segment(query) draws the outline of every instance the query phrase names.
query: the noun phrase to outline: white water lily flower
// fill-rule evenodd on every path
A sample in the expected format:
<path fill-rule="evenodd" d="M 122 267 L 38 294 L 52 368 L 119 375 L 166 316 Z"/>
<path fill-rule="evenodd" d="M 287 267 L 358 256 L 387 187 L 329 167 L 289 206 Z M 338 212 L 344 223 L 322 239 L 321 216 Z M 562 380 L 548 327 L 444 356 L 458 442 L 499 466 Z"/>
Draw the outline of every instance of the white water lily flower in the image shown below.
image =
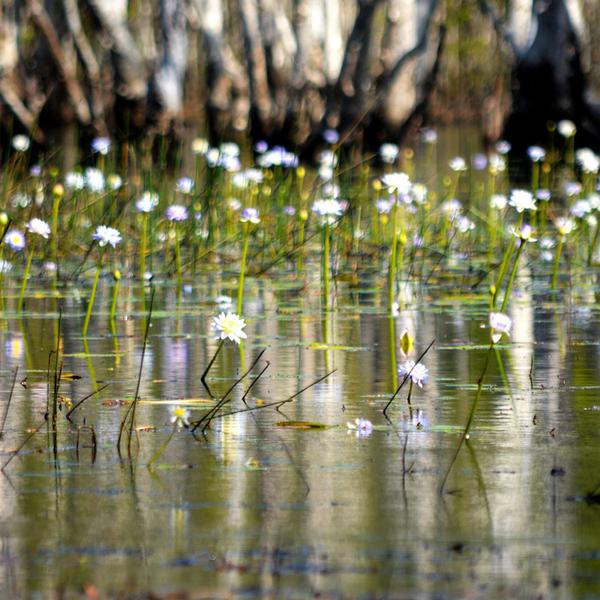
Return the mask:
<path fill-rule="evenodd" d="M 583 172 L 588 173 L 597 173 L 600 168 L 600 159 L 591 149 L 587 148 L 582 148 L 576 151 L 576 159 Z"/>
<path fill-rule="evenodd" d="M 541 188 L 536 191 L 536 199 L 545 202 L 550 200 L 551 198 L 551 194 L 550 190 L 543 188 Z"/>
<path fill-rule="evenodd" d="M 370 436 L 373 430 L 373 426 L 370 420 L 359 417 L 352 422 L 347 422 L 347 427 L 350 432 L 354 431 L 357 437 L 366 437 Z"/>
<path fill-rule="evenodd" d="M 224 156 L 232 157 L 236 157 L 240 156 L 240 148 L 237 143 L 231 142 L 224 142 L 220 144 L 219 149 L 220 153 Z"/>
<path fill-rule="evenodd" d="M 91 148 L 93 153 L 98 153 L 102 155 L 107 155 L 109 151 L 111 146 L 111 142 L 109 138 L 105 137 L 98 137 L 93 139 L 91 144 Z"/>
<path fill-rule="evenodd" d="M 511 145 L 508 141 L 504 140 L 500 140 L 495 144 L 495 148 L 498 153 L 502 155 L 505 155 L 509 153 L 511 149 Z"/>
<path fill-rule="evenodd" d="M 489 155 L 488 163 L 489 173 L 496 174 L 500 172 L 504 172 L 506 169 L 506 161 L 504 157 L 499 154 L 493 154 Z"/>
<path fill-rule="evenodd" d="M 176 181 L 176 191 L 177 191 L 183 194 L 191 194 L 194 187 L 194 183 L 192 179 L 188 177 L 182 177 Z"/>
<path fill-rule="evenodd" d="M 254 224 L 258 224 L 260 221 L 259 213 L 258 209 L 251 207 L 247 207 L 242 210 L 240 217 L 240 222 L 245 223 L 243 222 L 248 222 Z"/>
<path fill-rule="evenodd" d="M 322 224 L 333 224 L 343 213 L 345 209 L 345 206 L 343 202 L 337 199 L 331 198 L 327 199 L 318 199 L 314 201 L 311 210 L 321 217 Z"/>
<path fill-rule="evenodd" d="M 569 234 L 576 229 L 576 224 L 574 220 L 570 218 L 563 217 L 559 217 L 555 219 L 555 225 L 560 235 L 565 236 Z"/>
<path fill-rule="evenodd" d="M 331 129 L 327 129 L 322 133 L 323 138 L 327 143 L 332 145 L 337 143 L 340 139 L 340 135 L 338 131 L 330 128 Z"/>
<path fill-rule="evenodd" d="M 250 168 L 238 173 L 234 174 L 231 180 L 233 185 L 238 188 L 243 189 L 248 187 L 253 184 L 258 184 L 262 182 L 264 177 L 262 170 Z"/>
<path fill-rule="evenodd" d="M 467 166 L 466 161 L 461 156 L 456 156 L 449 161 L 449 166 L 452 171 L 458 172 L 467 171 Z"/>
<path fill-rule="evenodd" d="M 465 216 L 460 216 L 456 222 L 456 226 L 459 232 L 463 233 L 467 233 L 475 229 L 475 223 Z"/>
<path fill-rule="evenodd" d="M 445 201 L 441 206 L 442 211 L 448 215 L 450 219 L 454 220 L 456 218 L 461 215 L 462 209 L 462 204 L 458 199 L 454 198 Z"/>
<path fill-rule="evenodd" d="M 115 191 L 121 188 L 122 184 L 122 178 L 117 174 L 112 173 L 114 174 L 109 174 L 106 179 L 108 186 L 111 190 Z"/>
<path fill-rule="evenodd" d="M 427 367 L 421 363 L 415 363 L 415 361 L 408 360 L 400 366 L 398 370 L 400 375 L 403 376 L 409 375 L 410 380 L 419 387 L 422 388 L 428 381 L 429 375 Z"/>
<path fill-rule="evenodd" d="M 179 222 L 187 220 L 188 216 L 188 212 L 186 207 L 182 205 L 172 205 L 167 208 L 165 214 L 166 218 L 170 221 L 175 222 Z"/>
<path fill-rule="evenodd" d="M 528 224 L 523 224 L 519 230 L 512 229 L 512 234 L 519 238 L 521 240 L 525 242 L 535 242 L 538 240 L 533 237 L 536 231 Z"/>
<path fill-rule="evenodd" d="M 498 343 L 503 335 L 510 336 L 510 332 L 512 325 L 512 319 L 505 314 L 497 312 L 491 312 L 489 316 L 489 322 L 492 332 L 492 339 L 493 343 Z"/>
<path fill-rule="evenodd" d="M 333 183 L 329 182 L 323 184 L 321 190 L 323 197 L 330 198 L 338 198 L 339 196 L 340 190 L 339 186 Z"/>
<path fill-rule="evenodd" d="M 582 199 L 584 200 L 579 200 L 573 204 L 570 211 L 572 215 L 578 218 L 583 218 L 592 211 L 592 206 L 588 200 Z"/>
<path fill-rule="evenodd" d="M 150 213 L 153 209 L 157 207 L 159 203 L 159 197 L 158 193 L 149 191 L 145 191 L 136 202 L 136 209 L 140 212 L 146 213 Z"/>
<path fill-rule="evenodd" d="M 508 200 L 506 196 L 502 194 L 493 194 L 490 200 L 490 207 L 499 210 L 503 210 L 506 206 L 508 204 Z"/>
<path fill-rule="evenodd" d="M 246 325 L 244 319 L 234 313 L 230 312 L 226 314 L 222 311 L 217 317 L 213 317 L 213 323 L 212 325 L 217 334 L 217 339 L 223 340 L 228 339 L 240 345 L 241 339 L 247 339 L 247 334 L 242 330 Z"/>
<path fill-rule="evenodd" d="M 424 143 L 429 144 L 435 144 L 438 138 L 437 133 L 434 129 L 430 128 L 424 128 L 421 133 L 421 138 Z"/>
<path fill-rule="evenodd" d="M 583 188 L 580 182 L 575 181 L 571 181 L 565 183 L 563 187 L 564 191 L 567 196 L 576 196 L 580 194 Z"/>
<path fill-rule="evenodd" d="M 532 162 L 539 162 L 544 159 L 546 155 L 546 151 L 542 147 L 538 146 L 530 146 L 527 150 L 527 154 Z"/>
<path fill-rule="evenodd" d="M 18 152 L 25 152 L 29 149 L 31 144 L 30 139 L 26 136 L 21 134 L 17 134 L 12 139 L 12 145 L 14 149 Z"/>
<path fill-rule="evenodd" d="M 515 208 L 518 213 L 521 213 L 525 210 L 529 210 L 536 211 L 536 205 L 535 200 L 532 194 L 528 191 L 520 189 L 516 189 L 512 191 L 510 196 L 509 205 Z"/>
<path fill-rule="evenodd" d="M 389 143 L 385 143 L 380 146 L 379 150 L 379 154 L 382 161 L 387 164 L 393 164 L 398 157 L 399 153 L 399 147 L 395 144 Z"/>
<path fill-rule="evenodd" d="M 22 232 L 14 229 L 9 230 L 4 238 L 4 242 L 8 247 L 14 251 L 20 251 L 24 249 L 25 245 L 25 237 Z"/>
<path fill-rule="evenodd" d="M 332 151 L 328 149 L 329 150 L 324 150 L 319 154 L 318 159 L 320 166 L 328 167 L 332 169 L 336 167 L 338 163 L 338 158 L 336 154 Z"/>
<path fill-rule="evenodd" d="M 568 120 L 562 120 L 558 123 L 557 128 L 558 132 L 562 137 L 569 138 L 574 136 L 576 132 L 576 126 L 572 121 Z"/>
<path fill-rule="evenodd" d="M 387 174 L 381 177 L 381 183 L 387 188 L 389 193 L 393 194 L 402 195 L 408 194 L 410 191 L 412 186 L 409 175 L 401 171 L 393 173 Z"/>
<path fill-rule="evenodd" d="M 170 419 L 171 423 L 178 427 L 189 427 L 190 423 L 189 421 L 191 414 L 190 410 L 180 406 L 171 406 L 169 409 L 170 415 Z"/>
<path fill-rule="evenodd" d="M 427 186 L 421 183 L 415 183 L 412 187 L 411 191 L 411 195 L 414 200 L 417 204 L 422 204 L 426 201 L 428 192 Z"/>
<path fill-rule="evenodd" d="M 329 181 L 333 180 L 334 172 L 333 168 L 327 165 L 320 165 L 319 169 L 318 170 L 318 174 L 319 178 L 323 181 Z"/>
<path fill-rule="evenodd" d="M 70 189 L 81 190 L 85 187 L 85 179 L 82 173 L 76 172 L 68 172 L 65 176 L 65 187 Z"/>
<path fill-rule="evenodd" d="M 209 150 L 210 146 L 208 140 L 201 138 L 195 138 L 192 142 L 191 147 L 193 154 L 198 155 L 203 155 Z"/>
<path fill-rule="evenodd" d="M 92 237 L 99 242 L 99 246 L 103 247 L 107 245 L 111 245 L 114 248 L 117 244 L 121 242 L 121 234 L 117 229 L 102 225 L 97 227 L 95 232 Z"/>
<path fill-rule="evenodd" d="M 103 173 L 98 168 L 89 167 L 85 169 L 84 177 L 85 185 L 90 192 L 99 193 L 104 191 L 105 185 L 105 179 Z"/>
<path fill-rule="evenodd" d="M 26 225 L 26 229 L 31 233 L 37 234 L 46 239 L 50 237 L 51 233 L 51 229 L 49 225 L 44 221 L 37 218 L 32 218 Z"/>
<path fill-rule="evenodd" d="M 392 207 L 392 203 L 390 200 L 384 199 L 378 199 L 375 203 L 375 205 L 379 214 L 387 214 L 391 211 Z"/>

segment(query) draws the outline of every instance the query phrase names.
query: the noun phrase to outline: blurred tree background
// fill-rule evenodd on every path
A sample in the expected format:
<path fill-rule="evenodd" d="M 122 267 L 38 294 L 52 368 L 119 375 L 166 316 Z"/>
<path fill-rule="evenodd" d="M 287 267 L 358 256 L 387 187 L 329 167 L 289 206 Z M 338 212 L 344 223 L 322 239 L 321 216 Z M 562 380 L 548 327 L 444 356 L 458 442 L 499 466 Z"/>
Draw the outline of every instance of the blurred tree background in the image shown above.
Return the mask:
<path fill-rule="evenodd" d="M 422 125 L 467 123 L 478 126 L 487 142 L 508 134 L 518 146 L 543 141 L 549 119 L 569 118 L 577 124 L 583 140 L 598 148 L 600 113 L 592 97 L 600 87 L 600 50 L 597 33 L 600 20 L 598 0 L 2 0 L 0 7 L 0 125 L 4 140 L 17 131 L 27 133 L 42 147 L 64 139 L 66 132 L 83 143 L 100 134 L 119 139 L 159 138 L 177 140 L 190 128 L 213 141 L 246 138 L 285 145 L 310 155 L 318 146 L 326 129 L 338 129 L 344 142 L 366 149 L 376 148 L 383 141 L 401 141 Z"/>

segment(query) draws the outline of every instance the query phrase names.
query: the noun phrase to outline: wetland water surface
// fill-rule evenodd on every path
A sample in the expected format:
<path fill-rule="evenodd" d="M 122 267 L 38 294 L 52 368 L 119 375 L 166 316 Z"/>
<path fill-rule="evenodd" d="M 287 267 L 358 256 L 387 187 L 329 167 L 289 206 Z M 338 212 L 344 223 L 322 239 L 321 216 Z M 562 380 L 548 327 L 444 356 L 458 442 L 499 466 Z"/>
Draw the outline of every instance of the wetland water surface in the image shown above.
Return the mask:
<path fill-rule="evenodd" d="M 144 465 L 171 432 L 167 400 L 189 407 L 195 419 L 212 406 L 199 378 L 218 345 L 209 323 L 218 310 L 212 299 L 223 290 L 220 283 L 204 276 L 187 289 L 178 305 L 173 288 L 159 284 L 142 374 L 135 465 L 120 462 L 114 445 L 126 405 L 135 395 L 144 331 L 138 288 L 122 284 L 120 315 L 112 335 L 108 321 L 109 283 L 104 285 L 85 346 L 80 333 L 84 310 L 71 290 L 62 303 L 61 347 L 66 375 L 59 391 L 74 403 L 105 383 L 109 385 L 74 412 L 72 426 L 60 416 L 56 461 L 45 425 L 28 442 L 0 476 L 0 585 L 3 597 L 71 597 L 100 590 L 102 597 L 182 591 L 193 597 L 353 598 L 596 597 L 600 590 L 600 508 L 584 499 L 600 483 L 599 312 L 596 303 L 551 303 L 529 290 L 512 299 L 513 334 L 493 358 L 469 443 L 463 449 L 442 496 L 438 492 L 468 414 L 489 341 L 487 300 L 437 294 L 420 298 L 394 318 L 387 317 L 382 292 L 365 286 L 355 293 L 339 287 L 339 307 L 324 318 L 320 310 L 318 269 L 314 278 L 252 281 L 245 305 L 248 338 L 242 348 L 227 343 L 211 371 L 209 383 L 216 395 L 222 394 L 263 349 L 270 366 L 247 396 L 249 406 L 285 399 L 333 369 L 337 371 L 282 408 L 284 415 L 267 408 L 214 421 L 204 440 L 179 430 L 151 471 Z M 44 420 L 49 352 L 56 347 L 57 301 L 41 296 L 33 283 L 27 313 L 21 318 L 9 310 L 2 315 L 1 405 L 7 403 L 14 367 L 20 370 L 2 441 L 3 463 Z M 412 414 L 403 388 L 386 421 L 381 411 L 398 381 L 400 334 L 407 327 L 414 335 L 417 354 L 435 338 L 435 344 L 423 360 L 430 375 L 424 389 L 412 388 Z M 86 423 L 96 430 L 98 449 L 94 462 L 88 432 L 82 431 L 79 453 L 76 448 L 76 426 Z M 346 426 L 358 416 L 373 421 L 371 435 L 358 436 Z M 327 428 L 302 429 L 281 425 L 287 419 L 327 424 Z M 231 407 L 240 408 L 243 386 L 238 386 Z M 396 361 L 390 358 L 390 343 L 397 351 Z"/>

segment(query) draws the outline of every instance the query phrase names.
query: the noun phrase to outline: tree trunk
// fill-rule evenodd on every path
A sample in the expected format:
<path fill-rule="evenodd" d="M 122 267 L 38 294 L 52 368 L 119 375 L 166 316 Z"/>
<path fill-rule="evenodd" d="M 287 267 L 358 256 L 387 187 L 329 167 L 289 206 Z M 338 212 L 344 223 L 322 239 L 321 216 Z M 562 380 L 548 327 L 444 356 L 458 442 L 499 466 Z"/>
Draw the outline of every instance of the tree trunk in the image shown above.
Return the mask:
<path fill-rule="evenodd" d="M 586 34 L 580 4 L 573 0 L 531 0 L 529 13 L 521 2 L 515 4 L 513 15 L 510 21 L 516 53 L 513 75 L 513 102 L 511 112 L 506 123 L 504 135 L 518 152 L 524 153 L 527 147 L 533 144 L 546 145 L 548 140 L 548 123 L 566 119 L 573 121 L 577 127 L 578 144 L 589 146 L 596 149 L 600 149 L 600 112 L 598 103 L 591 99 L 587 87 L 587 76 L 582 65 L 582 49 Z"/>

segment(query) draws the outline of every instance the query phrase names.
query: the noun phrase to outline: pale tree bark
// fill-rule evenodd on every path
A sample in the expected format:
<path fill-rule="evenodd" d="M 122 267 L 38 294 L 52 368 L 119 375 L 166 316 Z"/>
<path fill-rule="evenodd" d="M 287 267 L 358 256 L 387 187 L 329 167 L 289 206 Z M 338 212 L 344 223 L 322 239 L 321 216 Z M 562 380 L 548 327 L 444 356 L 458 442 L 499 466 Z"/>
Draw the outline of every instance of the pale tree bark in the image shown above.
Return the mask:
<path fill-rule="evenodd" d="M 388 28 L 383 56 L 384 70 L 389 72 L 398 60 L 416 47 L 421 37 L 424 39 L 431 33 L 427 31 L 429 19 L 435 9 L 430 2 L 423 0 L 416 2 L 412 0 L 391 0 L 388 8 L 387 21 Z M 410 117 L 415 107 L 421 102 L 426 80 L 433 67 L 436 56 L 434 44 L 429 44 L 422 53 L 416 55 L 398 74 L 391 82 L 382 104 L 382 111 L 387 122 L 395 128 L 401 127 Z"/>
<path fill-rule="evenodd" d="M 243 99 L 248 97 L 248 81 L 246 72 L 234 54 L 225 33 L 223 0 L 193 0 L 190 21 L 191 27 L 200 33 L 203 41 L 206 90 L 206 108 L 209 134 L 212 139 L 223 138 L 228 130 L 243 129 L 247 126 L 248 116 L 247 102 Z"/>
<path fill-rule="evenodd" d="M 160 117 L 159 130 L 167 130 L 171 122 L 181 116 L 183 104 L 183 88 L 188 56 L 187 52 L 188 46 L 185 8 L 183 0 L 161 0 L 160 7 L 160 16 L 162 39 L 162 54 L 159 66 L 154 74 L 150 96 L 152 101 L 156 102 L 159 108 L 156 112 Z"/>
<path fill-rule="evenodd" d="M 28 0 L 27 5 L 34 23 L 45 40 L 50 54 L 54 62 L 54 67 L 63 79 L 65 91 L 80 124 L 84 126 L 91 124 L 92 117 L 90 108 L 84 91 L 78 80 L 76 58 L 73 51 L 72 37 L 64 31 L 57 28 L 57 22 L 61 24 L 65 23 L 60 6 L 53 3 L 50 7 L 53 14 L 60 14 L 60 18 L 53 20 L 40 0 Z"/>
<path fill-rule="evenodd" d="M 257 0 L 238 0 L 239 12 L 242 26 L 247 69 L 249 81 L 251 132 L 254 139 L 260 139 L 272 135 L 274 110 L 267 72 L 267 62 L 261 36 L 259 16 L 259 8 Z"/>
<path fill-rule="evenodd" d="M 127 2 L 123 0 L 86 0 L 94 12 L 110 42 L 117 79 L 116 84 L 116 94 L 131 101 L 140 101 L 146 98 L 148 86 L 148 79 L 146 66 L 141 52 L 131 33 L 127 20 Z"/>
<path fill-rule="evenodd" d="M 100 66 L 94 52 L 89 40 L 83 29 L 77 0 L 63 0 L 66 20 L 70 32 L 72 36 L 86 72 L 90 87 L 90 107 L 95 128 L 98 134 L 107 135 L 107 126 L 104 116 L 104 104 L 102 94 L 102 87 Z"/>
<path fill-rule="evenodd" d="M 0 98 L 2 102 L 18 120 L 25 129 L 35 134 L 38 141 L 42 141 L 41 132 L 35 128 L 37 114 L 30 109 L 22 100 L 21 92 L 15 72 L 19 61 L 18 40 L 18 29 L 16 15 L 15 0 L 5 0 L 0 7 Z"/>
<path fill-rule="evenodd" d="M 111 131 L 121 136 L 142 136 L 149 131 L 168 132 L 172 124 L 181 122 L 184 103 L 204 104 L 195 114 L 206 115 L 212 142 L 228 137 L 233 132 L 249 129 L 253 138 L 293 145 L 311 154 L 321 142 L 324 128 L 340 127 L 344 142 L 376 145 L 385 139 L 401 140 L 425 112 L 440 64 L 444 29 L 442 0 L 137 0 L 131 6 L 127 0 L 4 0 L 0 6 L 0 118 L 4 124 L 9 117 L 41 142 L 44 128 L 78 125 L 91 135 Z M 547 121 L 565 117 L 575 121 L 583 138 L 595 146 L 600 138 L 599 108 L 588 92 L 589 69 L 600 61 L 588 15 L 596 0 L 508 0 L 506 14 L 500 13 L 494 0 L 475 0 L 502 39 L 506 61 L 513 66 L 512 114 L 505 131 L 516 139 L 524 132 L 544 143 Z M 483 106 L 485 128 L 491 138 L 498 136 L 509 110 L 509 91 L 500 75 Z M 195 98 L 186 96 L 185 80 L 190 67 L 196 70 L 205 86 Z M 21 44 L 18 28 L 26 23 L 41 33 L 35 41 Z M 199 40 L 204 50 L 195 57 L 189 57 Z"/>

